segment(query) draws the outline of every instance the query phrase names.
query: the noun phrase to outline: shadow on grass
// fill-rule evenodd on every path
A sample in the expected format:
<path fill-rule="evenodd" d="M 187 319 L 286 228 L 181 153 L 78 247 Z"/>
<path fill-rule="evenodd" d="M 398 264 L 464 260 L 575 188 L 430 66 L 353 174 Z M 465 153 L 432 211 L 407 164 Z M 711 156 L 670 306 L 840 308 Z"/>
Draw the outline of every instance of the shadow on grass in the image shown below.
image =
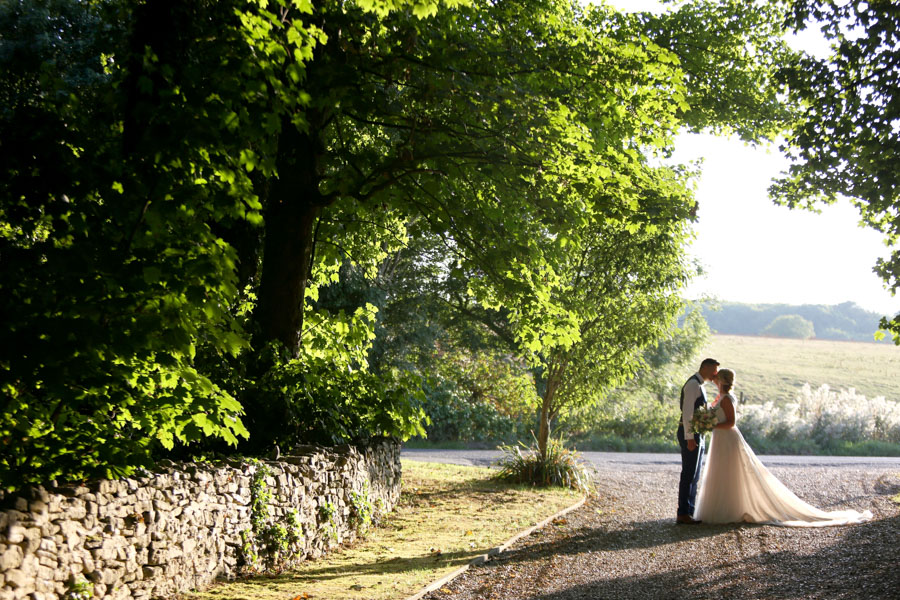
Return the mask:
<path fill-rule="evenodd" d="M 389 578 L 393 575 L 398 575 L 421 570 L 430 570 L 460 567 L 486 551 L 482 551 L 460 552 L 449 552 L 438 555 L 426 555 L 415 557 L 399 557 L 375 561 L 367 564 L 356 563 L 315 568 L 315 561 L 306 564 L 310 565 L 301 571 L 287 571 L 281 574 L 248 578 L 240 582 L 245 585 L 267 586 L 281 583 L 290 584 L 336 579 L 346 577 L 376 575 Z"/>
<path fill-rule="evenodd" d="M 340 554 L 340 549 L 333 550 L 321 560 L 323 566 L 316 566 L 316 559 L 309 560 L 298 570 L 289 570 L 275 575 L 259 575 L 239 580 L 242 585 L 264 587 L 292 584 L 302 585 L 319 581 L 354 577 L 377 576 L 401 578 L 405 574 L 420 571 L 442 571 L 463 566 L 476 557 L 484 554 L 490 549 L 486 547 L 462 551 L 450 551 L 437 554 L 431 553 L 410 557 L 377 557 L 369 562 L 361 562 L 333 564 L 329 561 Z M 427 490 L 404 490 L 395 511 L 415 510 L 450 502 L 457 496 L 464 497 L 479 506 L 488 507 L 501 503 L 507 499 L 514 500 L 519 497 L 518 492 L 535 490 L 532 486 L 506 483 L 498 480 L 483 480 L 462 479 L 441 482 L 437 488 L 431 481 Z M 388 530 L 395 527 L 394 520 L 390 514 L 380 527 Z M 362 539 L 359 543 L 365 544 L 367 539 Z M 578 499 L 573 495 L 572 504 Z"/>
<path fill-rule="evenodd" d="M 538 491 L 547 488 L 541 488 L 525 484 L 510 483 L 497 479 L 464 480 L 444 482 L 437 486 L 430 484 L 428 491 L 416 491 L 404 488 L 401 492 L 400 509 L 406 501 L 414 506 L 423 500 L 429 501 L 435 499 L 445 499 L 461 496 L 483 495 L 495 500 L 497 495 L 503 495 L 526 491 Z"/>

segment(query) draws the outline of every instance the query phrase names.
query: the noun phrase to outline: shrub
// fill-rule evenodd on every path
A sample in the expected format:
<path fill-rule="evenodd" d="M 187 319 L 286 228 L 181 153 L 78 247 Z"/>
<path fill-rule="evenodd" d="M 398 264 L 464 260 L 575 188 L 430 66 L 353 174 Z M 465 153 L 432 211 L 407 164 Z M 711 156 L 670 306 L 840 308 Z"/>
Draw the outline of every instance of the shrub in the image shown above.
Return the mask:
<path fill-rule="evenodd" d="M 813 391 L 807 383 L 802 389 L 795 402 L 779 407 L 770 402 L 760 405 L 749 404 L 738 407 L 740 429 L 752 444 L 759 449 L 757 443 L 767 446 L 788 447 L 799 440 L 811 440 L 822 450 L 837 450 L 841 448 L 863 447 L 855 445 L 867 442 L 900 443 L 900 403 L 887 400 L 883 397 L 867 398 L 853 389 L 834 391 L 826 384 Z"/>
<path fill-rule="evenodd" d="M 513 440 L 527 434 L 526 421 L 521 416 L 503 414 L 496 405 L 488 402 L 478 402 L 461 397 L 452 382 L 443 382 L 438 388 L 426 388 L 422 408 L 432 424 L 427 427 L 427 439 L 431 441 L 490 442 Z"/>
<path fill-rule="evenodd" d="M 542 458 L 536 444 L 529 448 L 523 444 L 498 446 L 504 455 L 496 462 L 500 469 L 495 478 L 505 481 L 543 486 L 559 486 L 587 492 L 591 490 L 591 474 L 587 465 L 583 463 L 575 450 L 566 449 L 562 440 L 550 438 L 548 443 L 546 456 Z"/>
<path fill-rule="evenodd" d="M 761 334 L 778 337 L 805 339 L 809 339 L 815 337 L 815 331 L 813 323 L 799 315 L 790 314 L 792 315 L 781 315 L 777 317 L 768 325 L 762 330 Z"/>

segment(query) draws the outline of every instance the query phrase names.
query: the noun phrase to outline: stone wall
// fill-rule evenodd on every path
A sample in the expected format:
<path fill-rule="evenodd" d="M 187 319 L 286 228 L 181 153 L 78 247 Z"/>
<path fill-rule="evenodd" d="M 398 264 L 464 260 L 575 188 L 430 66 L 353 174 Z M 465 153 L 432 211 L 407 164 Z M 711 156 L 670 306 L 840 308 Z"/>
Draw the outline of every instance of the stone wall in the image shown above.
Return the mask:
<path fill-rule="evenodd" d="M 303 447 L 276 461 L 219 464 L 167 463 L 157 472 L 132 479 L 104 480 L 87 485 L 35 488 L 3 498 L 0 513 L 0 600 L 79 598 L 78 591 L 93 588 L 94 598 L 124 599 L 166 598 L 186 590 L 203 588 L 216 579 L 265 568 L 276 561 L 291 565 L 355 537 L 372 507 L 382 511 L 392 510 L 400 494 L 399 444 L 381 440 L 366 448 L 347 446 L 331 448 Z"/>

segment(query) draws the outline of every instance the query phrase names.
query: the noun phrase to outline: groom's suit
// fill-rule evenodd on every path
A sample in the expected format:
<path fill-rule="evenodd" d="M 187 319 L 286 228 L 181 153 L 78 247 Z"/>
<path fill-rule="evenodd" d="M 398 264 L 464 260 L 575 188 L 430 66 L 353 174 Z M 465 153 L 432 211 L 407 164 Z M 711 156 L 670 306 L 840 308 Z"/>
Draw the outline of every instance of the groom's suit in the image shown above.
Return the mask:
<path fill-rule="evenodd" d="M 688 449 L 685 431 L 691 432 L 690 423 L 694 410 L 707 404 L 702 375 L 696 373 L 682 386 L 680 399 L 681 417 L 677 432 L 677 437 L 681 450 L 682 468 L 679 486 L 677 515 L 683 515 L 692 516 L 694 512 L 697 487 L 703 459 L 704 449 L 702 436 L 698 434 L 693 434 L 693 438 L 698 444 L 692 452 Z"/>

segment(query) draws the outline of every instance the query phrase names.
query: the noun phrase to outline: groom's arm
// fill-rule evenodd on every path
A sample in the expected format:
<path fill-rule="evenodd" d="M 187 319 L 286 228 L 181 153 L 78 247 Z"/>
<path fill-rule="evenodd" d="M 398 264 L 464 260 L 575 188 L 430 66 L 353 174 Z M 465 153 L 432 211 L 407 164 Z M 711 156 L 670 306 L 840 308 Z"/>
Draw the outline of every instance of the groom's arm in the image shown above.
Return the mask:
<path fill-rule="evenodd" d="M 693 416 L 695 400 L 702 395 L 700 387 L 695 378 L 691 378 L 684 387 L 682 410 L 682 422 L 684 430 L 685 439 L 690 443 L 693 439 L 691 424 L 691 420 Z"/>

